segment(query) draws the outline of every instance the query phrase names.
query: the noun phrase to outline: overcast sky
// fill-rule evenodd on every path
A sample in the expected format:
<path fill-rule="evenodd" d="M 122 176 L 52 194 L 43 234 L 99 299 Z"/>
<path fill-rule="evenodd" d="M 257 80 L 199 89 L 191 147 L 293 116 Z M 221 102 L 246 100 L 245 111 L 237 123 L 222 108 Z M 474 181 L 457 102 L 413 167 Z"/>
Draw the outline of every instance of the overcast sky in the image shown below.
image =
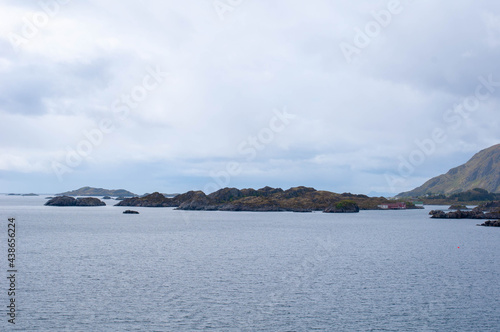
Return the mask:
<path fill-rule="evenodd" d="M 243 188 L 309 186 L 330 191 L 375 194 L 404 192 L 467 161 L 475 152 L 500 142 L 499 125 L 500 70 L 500 5 L 499 1 L 431 0 L 398 1 L 292 0 L 195 0 L 91 1 L 59 0 L 27 1 L 1 0 L 0 9 L 0 192 L 59 192 L 86 186 L 127 189 L 137 193 L 157 191 L 171 193 L 196 189 L 212 191 L 225 186 Z"/>

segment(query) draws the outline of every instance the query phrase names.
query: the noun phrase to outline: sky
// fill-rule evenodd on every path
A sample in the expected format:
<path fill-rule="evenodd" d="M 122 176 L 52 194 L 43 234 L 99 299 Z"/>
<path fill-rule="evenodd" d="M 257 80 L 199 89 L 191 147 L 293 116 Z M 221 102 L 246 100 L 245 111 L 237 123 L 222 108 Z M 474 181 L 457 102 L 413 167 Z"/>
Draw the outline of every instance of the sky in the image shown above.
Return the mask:
<path fill-rule="evenodd" d="M 192 0 L 94 1 L 56 0 L 28 1 L 1 0 L 0 11 L 0 193 L 56 193 L 87 186 L 128 190 L 140 194 L 148 192 L 178 193 L 193 190 L 211 192 L 224 187 L 250 188 L 308 186 L 323 190 L 375 195 L 390 195 L 415 188 L 427 180 L 467 161 L 478 151 L 499 143 L 500 53 L 500 5 L 499 1 L 431 0 L 348 1 L 342 0 L 272 0 Z"/>

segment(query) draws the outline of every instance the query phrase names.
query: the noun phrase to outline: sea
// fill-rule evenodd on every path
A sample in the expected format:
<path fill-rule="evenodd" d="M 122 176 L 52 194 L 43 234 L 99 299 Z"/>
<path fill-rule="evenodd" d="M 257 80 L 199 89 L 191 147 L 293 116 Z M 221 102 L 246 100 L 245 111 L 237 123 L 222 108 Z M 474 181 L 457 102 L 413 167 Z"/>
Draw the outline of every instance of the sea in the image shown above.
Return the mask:
<path fill-rule="evenodd" d="M 352 214 L 261 212 L 179 211 L 172 208 L 132 208 L 141 214 L 133 215 L 121 213 L 128 208 L 112 206 L 118 201 L 108 200 L 105 207 L 44 207 L 45 196 L 29 197 L 0 195 L 0 314 L 0 331 L 500 331 L 500 228 L 477 227 L 478 220 L 438 220 L 429 218 L 429 210 L 448 207 L 427 206 L 422 210 L 368 211 Z M 9 238 L 15 238 L 15 260 L 9 261 Z M 15 234 L 9 233 L 8 218 L 15 218 Z M 10 294 L 14 273 L 14 295 Z M 12 297 L 15 305 L 12 322 Z"/>

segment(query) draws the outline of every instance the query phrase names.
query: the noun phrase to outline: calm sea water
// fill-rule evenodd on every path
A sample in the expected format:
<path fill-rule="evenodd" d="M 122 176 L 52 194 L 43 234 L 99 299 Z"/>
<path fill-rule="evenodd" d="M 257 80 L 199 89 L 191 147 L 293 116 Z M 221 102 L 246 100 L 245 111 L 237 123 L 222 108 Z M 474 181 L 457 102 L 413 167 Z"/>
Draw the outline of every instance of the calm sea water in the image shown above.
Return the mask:
<path fill-rule="evenodd" d="M 363 211 L 357 214 L 209 212 L 187 212 L 164 208 L 136 208 L 140 215 L 124 215 L 121 207 L 44 207 L 45 197 L 22 197 L 0 196 L 0 214 L 3 225 L 0 230 L 0 272 L 2 277 L 0 285 L 1 330 L 38 331 L 320 331 L 500 331 L 500 252 L 499 247 L 500 229 L 477 227 L 475 220 L 431 220 L 427 215 L 429 210 L 387 211 Z M 15 217 L 17 225 L 16 326 L 7 323 L 7 217 Z"/>

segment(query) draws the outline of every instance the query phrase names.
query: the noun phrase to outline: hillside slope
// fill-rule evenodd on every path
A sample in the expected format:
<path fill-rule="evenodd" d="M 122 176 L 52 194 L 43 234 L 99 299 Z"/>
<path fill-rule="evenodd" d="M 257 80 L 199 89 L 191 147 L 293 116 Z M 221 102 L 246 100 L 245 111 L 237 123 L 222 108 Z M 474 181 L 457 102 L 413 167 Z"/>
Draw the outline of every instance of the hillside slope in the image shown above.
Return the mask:
<path fill-rule="evenodd" d="M 450 170 L 445 174 L 432 178 L 419 187 L 407 192 L 400 193 L 398 197 L 406 197 L 410 196 L 415 197 L 423 195 L 427 193 L 440 194 L 450 194 L 470 190 L 476 188 L 481 188 L 493 193 L 500 193 L 500 143 L 481 151 L 476 154 L 466 163 Z"/>

